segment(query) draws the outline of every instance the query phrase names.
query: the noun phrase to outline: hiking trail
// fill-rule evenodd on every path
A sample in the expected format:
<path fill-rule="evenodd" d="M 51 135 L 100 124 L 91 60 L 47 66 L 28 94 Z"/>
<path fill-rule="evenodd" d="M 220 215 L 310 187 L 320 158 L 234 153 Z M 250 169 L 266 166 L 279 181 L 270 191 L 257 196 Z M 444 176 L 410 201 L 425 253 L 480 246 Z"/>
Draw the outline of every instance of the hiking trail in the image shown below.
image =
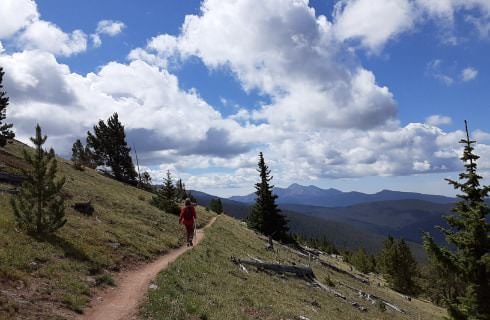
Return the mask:
<path fill-rule="evenodd" d="M 84 314 L 77 317 L 78 320 L 123 320 L 136 319 L 138 308 L 142 300 L 149 289 L 150 282 L 155 279 L 159 272 L 164 270 L 181 255 L 192 248 L 184 245 L 176 249 L 170 251 L 156 260 L 148 264 L 143 265 L 134 270 L 119 274 L 116 278 L 117 287 L 107 289 L 100 295 L 92 300 L 89 307 L 84 310 Z M 213 217 L 206 226 L 196 231 L 196 236 L 194 240 L 194 246 L 198 244 L 204 237 L 204 230 L 211 226 L 217 218 Z"/>

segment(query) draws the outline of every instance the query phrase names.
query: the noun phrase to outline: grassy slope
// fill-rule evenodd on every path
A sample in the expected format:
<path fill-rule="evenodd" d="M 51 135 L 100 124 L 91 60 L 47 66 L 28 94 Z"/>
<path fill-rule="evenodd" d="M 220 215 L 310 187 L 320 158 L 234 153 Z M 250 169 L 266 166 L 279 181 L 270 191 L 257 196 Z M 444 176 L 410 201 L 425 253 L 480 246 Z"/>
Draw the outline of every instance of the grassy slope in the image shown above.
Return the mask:
<path fill-rule="evenodd" d="M 344 275 L 330 271 L 316 262 L 312 266 L 317 277 L 322 283 L 327 283 L 329 279 L 336 285 L 335 289 L 369 309 L 367 313 L 362 313 L 345 302 L 320 289 L 311 287 L 306 281 L 290 277 L 287 278 L 263 272 L 256 272 L 255 268 L 248 267 L 249 273 L 245 273 L 230 261 L 230 255 L 250 259 L 249 255 L 267 261 L 277 261 L 284 263 L 308 264 L 297 255 L 281 247 L 276 254 L 264 250 L 264 241 L 237 221 L 227 216 L 219 216 L 212 228 L 207 231 L 204 241 L 197 247 L 172 264 L 168 270 L 160 274 L 156 282 L 158 289 L 150 291 L 147 300 L 140 310 L 140 318 L 148 319 L 298 319 L 299 315 L 314 319 L 441 319 L 445 312 L 432 304 L 413 299 L 409 302 L 388 288 L 375 286 L 368 287 Z M 371 305 L 359 298 L 357 294 L 340 285 L 339 281 L 375 294 L 400 306 L 409 313 L 404 315 L 390 311 L 380 312 L 376 305 Z M 345 270 L 348 266 L 329 257 L 324 257 Z M 372 279 L 371 283 L 377 284 L 380 279 Z"/>
<path fill-rule="evenodd" d="M 87 169 L 82 172 L 73 169 L 69 163 L 59 158 L 58 165 L 60 173 L 67 177 L 64 189 L 66 200 L 66 212 L 68 223 L 52 237 L 43 242 L 39 242 L 21 232 L 16 231 L 13 214 L 9 203 L 10 195 L 0 193 L 0 319 L 49 319 L 70 317 L 74 314 L 65 308 L 81 311 L 94 291 L 94 286 L 99 286 L 111 281 L 110 273 L 152 258 L 182 244 L 183 240 L 183 233 L 176 216 L 167 214 L 149 205 L 150 193 L 125 185 L 101 175 L 93 170 Z M 16 173 L 16 165 L 22 166 L 21 156 L 23 145 L 17 142 L 2 150 L 0 161 L 4 166 L 2 170 Z M 87 217 L 79 214 L 69 206 L 75 202 L 91 200 L 95 208 L 94 217 Z M 200 226 L 205 224 L 212 216 L 199 207 L 198 212 Z"/>

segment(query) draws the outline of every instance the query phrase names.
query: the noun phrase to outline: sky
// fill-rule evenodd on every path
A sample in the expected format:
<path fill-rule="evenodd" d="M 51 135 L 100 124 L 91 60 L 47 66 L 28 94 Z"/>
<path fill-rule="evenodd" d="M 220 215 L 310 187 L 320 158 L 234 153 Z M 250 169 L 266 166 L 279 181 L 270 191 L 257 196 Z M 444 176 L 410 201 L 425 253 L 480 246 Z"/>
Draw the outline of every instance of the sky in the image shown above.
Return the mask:
<path fill-rule="evenodd" d="M 3 83 L 10 100 L 6 119 L 13 123 L 18 140 L 27 142 L 38 122 L 48 136 L 47 145 L 69 159 L 73 142 L 79 138 L 83 141 L 96 122 L 117 112 L 126 130 L 128 143 L 137 150 L 141 169 L 149 172 L 155 183 L 160 183 L 167 170 L 185 182 L 187 187 L 221 196 L 242 195 L 253 191 L 258 178 L 257 170 L 258 152 L 263 152 L 276 186 L 285 187 L 293 183 L 373 193 L 385 189 L 452 195 L 456 194 L 443 178 L 455 178 L 462 169 L 460 139 L 464 138 L 464 120 L 468 121 L 472 137 L 478 141 L 476 152 L 481 156 L 479 167 L 483 176 L 490 175 L 490 89 L 490 0 L 266 0 L 203 0 L 167 1 L 145 0 L 65 0 L 0 0 L 0 64 L 6 72 Z"/>

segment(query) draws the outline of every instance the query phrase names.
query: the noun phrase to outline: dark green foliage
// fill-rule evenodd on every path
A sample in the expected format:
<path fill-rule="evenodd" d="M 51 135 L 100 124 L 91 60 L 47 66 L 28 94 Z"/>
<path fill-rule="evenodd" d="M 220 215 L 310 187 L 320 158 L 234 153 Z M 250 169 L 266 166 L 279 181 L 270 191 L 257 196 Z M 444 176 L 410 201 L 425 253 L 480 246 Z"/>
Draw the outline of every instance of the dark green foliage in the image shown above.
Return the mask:
<path fill-rule="evenodd" d="M 465 284 L 459 275 L 451 271 L 446 267 L 438 263 L 433 256 L 428 256 L 428 263 L 421 268 L 421 274 L 420 285 L 424 295 L 426 297 L 431 301 L 440 306 L 447 306 L 446 302 L 455 300 L 458 296 L 462 296 L 464 294 Z"/>
<path fill-rule="evenodd" d="M 287 222 L 285 216 L 281 214 L 281 212 L 276 203 L 277 195 L 274 195 L 272 191 L 274 186 L 269 184 L 273 177 L 270 175 L 271 171 L 265 163 L 262 152 L 259 153 L 258 171 L 260 176 L 260 181 L 255 184 L 256 203 L 252 208 L 247 220 L 249 227 L 258 231 L 266 235 L 271 235 L 274 239 L 283 240 L 289 240 Z"/>
<path fill-rule="evenodd" d="M 73 167 L 78 170 L 83 170 L 83 166 L 82 164 L 84 156 L 84 148 L 80 140 L 81 139 L 77 139 L 75 143 L 73 144 L 72 149 L 72 155 L 71 159 L 73 163 Z"/>
<path fill-rule="evenodd" d="M 3 87 L 2 83 L 4 74 L 2 66 L 0 69 L 0 147 L 4 147 L 8 140 L 13 139 L 15 135 L 12 130 L 10 130 L 13 126 L 12 124 L 2 123 L 6 118 L 6 109 L 9 104 L 9 99 L 7 96 L 5 91 L 3 91 Z"/>
<path fill-rule="evenodd" d="M 177 198 L 177 190 L 173 183 L 171 175 L 168 169 L 166 178 L 164 178 L 164 183 L 162 187 L 158 190 L 156 196 L 153 197 L 151 203 L 155 206 L 164 211 L 172 214 L 179 215 L 179 207 L 177 204 L 178 199 Z"/>
<path fill-rule="evenodd" d="M 81 139 L 77 139 L 75 143 L 73 144 L 72 149 L 72 157 L 71 159 L 73 163 L 74 168 L 78 170 L 83 170 L 84 167 L 95 169 L 97 165 L 90 150 L 86 145 L 85 148 L 80 140 Z"/>
<path fill-rule="evenodd" d="M 185 200 L 188 196 L 188 194 L 185 188 L 185 184 L 183 183 L 181 179 L 178 179 L 176 185 L 176 197 L 178 201 L 180 201 Z"/>
<path fill-rule="evenodd" d="M 17 224 L 23 229 L 32 234 L 41 235 L 51 233 L 62 227 L 66 222 L 64 215 L 64 200 L 61 195 L 61 191 L 65 181 L 64 177 L 60 179 L 56 180 L 57 165 L 53 148 L 48 152 L 42 149 L 47 137 L 42 135 L 40 125 L 36 126 L 36 136 L 30 140 L 35 144 L 35 152 L 31 155 L 24 149 L 24 160 L 31 166 L 31 170 L 23 170 L 23 174 L 28 178 L 23 184 L 18 195 L 13 198 L 11 202 L 16 220 Z"/>
<path fill-rule="evenodd" d="M 220 198 L 214 198 L 216 199 L 212 199 L 209 205 L 210 209 L 218 214 L 222 214 L 223 212 L 223 208 L 222 203 Z"/>
<path fill-rule="evenodd" d="M 406 294 L 415 294 L 417 291 L 417 287 L 415 283 L 415 277 L 417 274 L 417 264 L 412 254 L 410 249 L 404 240 L 396 240 L 392 237 L 389 237 L 385 242 L 382 250 L 379 256 L 378 261 L 379 269 L 384 276 L 388 283 L 393 289 Z"/>
<path fill-rule="evenodd" d="M 125 136 L 124 126 L 119 121 L 117 112 L 107 120 L 107 124 L 100 120 L 98 125 L 94 126 L 94 133 L 88 132 L 87 141 L 88 150 L 92 153 L 92 157 L 97 165 L 107 166 L 112 169 L 112 174 L 116 180 L 135 185 L 137 183 L 136 179 L 137 175 L 130 154 L 131 149 L 127 144 Z"/>
<path fill-rule="evenodd" d="M 335 246 L 335 245 L 330 242 L 325 237 L 319 238 L 321 237 L 307 237 L 301 234 L 295 234 L 293 235 L 292 236 L 293 240 L 298 244 L 303 245 L 305 245 L 309 247 L 317 249 L 329 254 L 339 254 L 339 252 Z"/>
<path fill-rule="evenodd" d="M 151 176 L 150 175 L 147 171 L 144 171 L 141 175 L 140 188 L 151 192 L 153 191 L 152 180 Z"/>
<path fill-rule="evenodd" d="M 356 269 L 363 273 L 375 272 L 376 268 L 376 263 L 375 258 L 371 255 L 368 254 L 364 248 L 362 248 L 352 253 L 348 258 L 348 262 L 353 265 Z"/>
<path fill-rule="evenodd" d="M 482 177 L 477 174 L 477 161 L 480 157 L 473 153 L 475 141 L 470 140 L 466 121 L 465 120 L 466 138 L 459 142 L 465 146 L 462 158 L 465 168 L 465 172 L 459 174 L 459 181 L 446 179 L 453 187 L 462 192 L 458 196 L 461 200 L 452 211 L 456 214 L 445 217 L 450 228 L 439 228 L 445 236 L 447 242 L 452 249 L 438 246 L 429 234 L 424 235 L 424 246 L 436 267 L 444 276 L 441 281 L 458 279 L 458 283 L 463 284 L 464 288 L 461 293 L 444 295 L 444 301 L 448 308 L 448 312 L 453 319 L 490 319 L 490 225 L 487 219 L 490 209 L 484 201 L 490 190 L 490 186 L 480 186 L 480 181 Z"/>

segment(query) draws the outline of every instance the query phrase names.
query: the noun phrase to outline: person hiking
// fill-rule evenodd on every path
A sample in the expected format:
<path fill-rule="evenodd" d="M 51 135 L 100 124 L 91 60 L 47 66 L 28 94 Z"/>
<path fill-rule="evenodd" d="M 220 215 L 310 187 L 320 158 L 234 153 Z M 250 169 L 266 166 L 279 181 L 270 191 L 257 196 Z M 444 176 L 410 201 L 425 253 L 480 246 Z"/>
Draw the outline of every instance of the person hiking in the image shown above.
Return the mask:
<path fill-rule="evenodd" d="M 188 197 L 185 201 L 185 206 L 181 209 L 179 219 L 179 223 L 184 225 L 186 229 L 187 239 L 187 246 L 193 246 L 193 240 L 195 224 L 196 214 L 195 209 L 191 202 L 191 201 Z"/>

